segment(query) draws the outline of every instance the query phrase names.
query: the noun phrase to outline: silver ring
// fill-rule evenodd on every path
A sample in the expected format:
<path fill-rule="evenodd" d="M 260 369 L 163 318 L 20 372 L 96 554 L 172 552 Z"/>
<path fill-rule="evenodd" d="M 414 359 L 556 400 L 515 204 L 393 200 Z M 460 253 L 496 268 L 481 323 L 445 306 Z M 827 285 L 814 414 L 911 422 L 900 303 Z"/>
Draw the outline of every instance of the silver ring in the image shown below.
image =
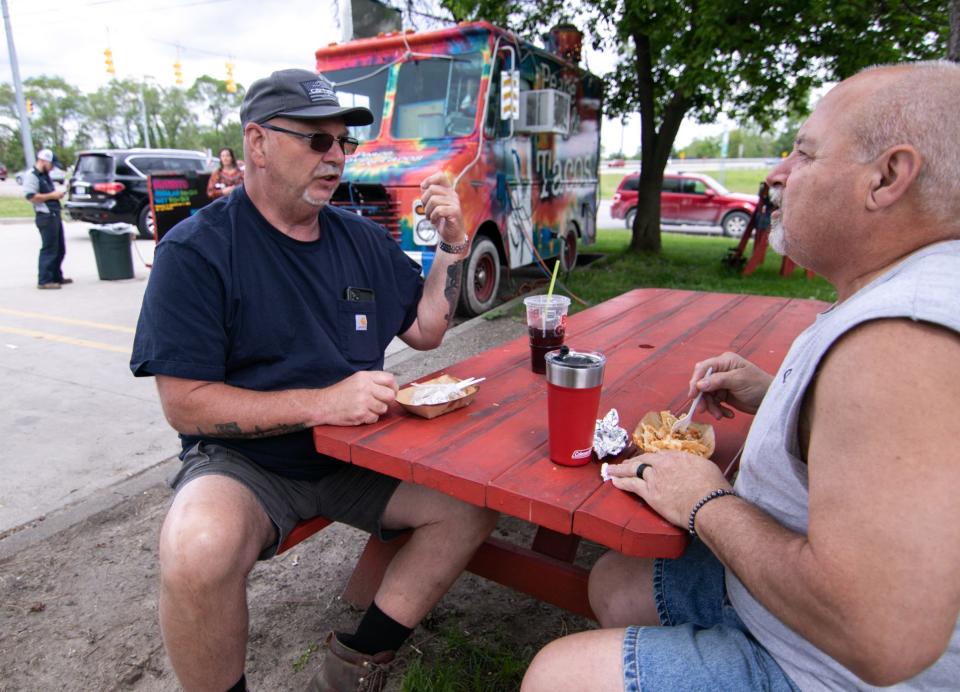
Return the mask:
<path fill-rule="evenodd" d="M 646 469 L 650 467 L 650 465 L 646 463 L 641 463 L 636 470 L 636 474 L 637 478 L 643 480 L 643 474 Z"/>

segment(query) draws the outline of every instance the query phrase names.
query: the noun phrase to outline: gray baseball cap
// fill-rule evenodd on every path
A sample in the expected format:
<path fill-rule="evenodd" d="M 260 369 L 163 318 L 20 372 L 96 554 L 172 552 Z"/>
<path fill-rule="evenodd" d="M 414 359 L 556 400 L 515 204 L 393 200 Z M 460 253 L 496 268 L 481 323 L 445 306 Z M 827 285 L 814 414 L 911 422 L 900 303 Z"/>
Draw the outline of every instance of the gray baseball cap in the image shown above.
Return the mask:
<path fill-rule="evenodd" d="M 255 81 L 247 91 L 239 114 L 243 126 L 250 122 L 263 123 L 275 117 L 284 117 L 296 119 L 341 118 L 347 126 L 360 126 L 372 124 L 374 118 L 372 112 L 364 107 L 341 107 L 331 82 L 323 76 L 304 69 L 286 69 L 273 72 L 270 76 Z"/>

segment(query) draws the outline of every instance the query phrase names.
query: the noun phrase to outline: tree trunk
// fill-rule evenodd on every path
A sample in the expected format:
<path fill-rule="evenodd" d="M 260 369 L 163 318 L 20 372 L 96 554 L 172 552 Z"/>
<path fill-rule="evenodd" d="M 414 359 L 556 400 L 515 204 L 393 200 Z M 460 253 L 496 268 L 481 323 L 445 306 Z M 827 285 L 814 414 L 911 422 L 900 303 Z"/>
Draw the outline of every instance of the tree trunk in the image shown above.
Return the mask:
<path fill-rule="evenodd" d="M 660 185 L 652 190 L 646 190 L 642 187 L 638 190 L 637 209 L 633 224 L 630 251 L 635 252 L 642 252 L 659 253 L 661 249 L 660 206 Z"/>
<path fill-rule="evenodd" d="M 947 58 L 952 61 L 960 62 L 960 0 L 951 0 L 949 10 L 949 23 L 950 27 L 948 39 L 948 43 Z"/>

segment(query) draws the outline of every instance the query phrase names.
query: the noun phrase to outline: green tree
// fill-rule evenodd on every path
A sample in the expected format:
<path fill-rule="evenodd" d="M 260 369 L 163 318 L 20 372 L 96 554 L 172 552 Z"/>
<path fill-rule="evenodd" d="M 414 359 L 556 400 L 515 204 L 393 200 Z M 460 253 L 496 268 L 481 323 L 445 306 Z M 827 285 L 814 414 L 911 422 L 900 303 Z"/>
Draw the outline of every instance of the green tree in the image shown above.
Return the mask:
<path fill-rule="evenodd" d="M 216 79 L 206 74 L 197 79 L 187 93 L 192 105 L 199 108 L 204 120 L 209 122 L 213 127 L 202 126 L 198 131 L 197 148 L 208 149 L 215 154 L 225 147 L 231 148 L 236 154 L 238 158 L 242 157 L 243 138 L 239 118 L 239 109 L 245 94 L 244 86 L 237 84 L 236 93 L 227 92 L 226 81 Z"/>
<path fill-rule="evenodd" d="M 683 118 L 712 123 L 722 111 L 735 120 L 751 119 L 763 126 L 793 110 L 804 110 L 813 87 L 849 76 L 868 64 L 944 56 L 949 28 L 946 7 L 934 0 L 893 0 L 884 4 L 853 0 L 785 0 L 777 4 L 755 0 L 716 0 L 706 3 L 687 0 L 583 0 L 576 9 L 563 0 L 442 0 L 442 4 L 456 19 L 485 18 L 531 37 L 556 21 L 572 21 L 587 29 L 597 45 L 618 54 L 618 65 L 608 75 L 607 115 L 614 117 L 640 112 L 642 163 L 637 214 L 632 233 L 632 251 L 660 251 L 660 192 L 664 169 Z"/>
<path fill-rule="evenodd" d="M 24 79 L 25 97 L 33 101 L 33 112 L 29 117 L 33 139 L 37 147 L 50 147 L 65 164 L 73 160 L 76 148 L 69 134 L 82 124 L 86 98 L 83 93 L 60 77 L 54 76 L 41 76 Z"/>
<path fill-rule="evenodd" d="M 150 110 L 151 142 L 153 146 L 167 148 L 196 148 L 199 144 L 196 116 L 190 110 L 186 91 L 178 87 L 163 88 L 158 86 L 154 91 L 154 108 Z"/>
<path fill-rule="evenodd" d="M 687 159 L 706 158 L 717 158 L 720 156 L 721 144 L 719 136 L 708 136 L 695 139 L 682 150 Z"/>
<path fill-rule="evenodd" d="M 140 115 L 140 82 L 128 79 L 120 80 L 114 79 L 87 97 L 85 112 L 87 121 L 81 131 L 92 141 L 102 142 L 108 148 L 124 148 L 145 145 Z"/>

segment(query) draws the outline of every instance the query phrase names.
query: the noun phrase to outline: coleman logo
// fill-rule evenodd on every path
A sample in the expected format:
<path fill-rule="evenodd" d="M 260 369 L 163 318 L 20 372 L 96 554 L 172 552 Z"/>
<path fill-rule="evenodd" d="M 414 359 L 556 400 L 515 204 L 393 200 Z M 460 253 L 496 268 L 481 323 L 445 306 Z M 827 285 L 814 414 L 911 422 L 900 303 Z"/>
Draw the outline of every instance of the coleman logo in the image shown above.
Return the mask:
<path fill-rule="evenodd" d="M 571 459 L 581 459 L 589 457 L 593 448 L 584 448 L 586 449 L 575 450 L 571 455 Z"/>
<path fill-rule="evenodd" d="M 338 104 L 337 98 L 329 83 L 321 79 L 301 82 L 300 85 L 306 95 L 312 103 L 316 103 L 324 101 L 331 102 Z"/>

